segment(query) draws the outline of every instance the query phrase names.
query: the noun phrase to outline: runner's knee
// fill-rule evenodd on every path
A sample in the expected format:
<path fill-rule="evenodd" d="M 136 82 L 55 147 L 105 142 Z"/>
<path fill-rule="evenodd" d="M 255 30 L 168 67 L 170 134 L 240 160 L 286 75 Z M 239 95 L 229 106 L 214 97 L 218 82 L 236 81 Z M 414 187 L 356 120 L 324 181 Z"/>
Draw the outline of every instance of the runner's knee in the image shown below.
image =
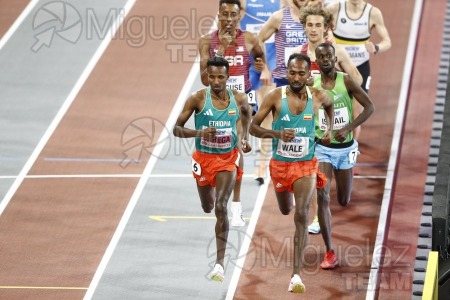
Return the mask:
<path fill-rule="evenodd" d="M 215 208 L 215 213 L 217 218 L 226 218 L 227 216 L 227 208 L 226 201 L 219 201 L 219 199 L 216 203 Z"/>
<path fill-rule="evenodd" d="M 212 211 L 214 207 L 214 203 L 210 202 L 206 203 L 202 203 L 202 208 L 205 213 L 211 213 L 211 211 Z"/>
<path fill-rule="evenodd" d="M 338 195 L 338 201 L 340 205 L 344 207 L 348 205 L 350 201 L 350 196 L 344 195 L 346 196 L 344 196 L 339 197 Z"/>

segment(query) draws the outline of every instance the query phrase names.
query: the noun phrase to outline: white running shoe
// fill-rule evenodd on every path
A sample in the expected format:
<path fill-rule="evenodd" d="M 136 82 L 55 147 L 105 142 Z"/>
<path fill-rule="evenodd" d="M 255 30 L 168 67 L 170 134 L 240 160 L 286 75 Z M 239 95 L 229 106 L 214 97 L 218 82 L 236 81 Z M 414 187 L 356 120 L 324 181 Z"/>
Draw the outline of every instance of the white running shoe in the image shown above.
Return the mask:
<path fill-rule="evenodd" d="M 231 208 L 232 216 L 231 225 L 234 227 L 241 227 L 245 225 L 245 221 L 242 214 L 242 207 L 240 202 L 231 202 Z"/>
<path fill-rule="evenodd" d="M 316 216 L 313 221 L 308 227 L 308 232 L 312 234 L 316 234 L 320 233 L 320 225 Z"/>
<path fill-rule="evenodd" d="M 302 281 L 299 275 L 297 274 L 295 274 L 291 279 L 288 289 L 288 292 L 299 293 L 304 293 L 305 291 L 305 286 Z"/>
<path fill-rule="evenodd" d="M 215 264 L 215 266 L 213 270 L 210 275 L 210 279 L 214 281 L 223 282 L 224 278 L 224 271 L 223 267 L 219 264 Z"/>

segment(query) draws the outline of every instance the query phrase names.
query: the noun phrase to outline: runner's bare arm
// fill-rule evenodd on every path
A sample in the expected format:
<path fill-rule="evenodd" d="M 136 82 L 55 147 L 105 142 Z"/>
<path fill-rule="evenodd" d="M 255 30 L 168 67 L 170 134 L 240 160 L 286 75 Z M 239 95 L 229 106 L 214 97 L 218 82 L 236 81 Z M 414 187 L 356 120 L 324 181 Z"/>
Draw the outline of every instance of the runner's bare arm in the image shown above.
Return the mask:
<path fill-rule="evenodd" d="M 210 50 L 211 36 L 212 35 L 208 34 L 203 36 L 199 39 L 198 50 L 200 58 L 200 68 L 201 80 L 203 85 L 207 86 L 209 85 L 208 81 L 207 68 L 207 62 L 210 57 Z"/>
<path fill-rule="evenodd" d="M 363 78 L 359 71 L 350 58 L 346 50 L 340 45 L 334 45 L 339 66 L 343 72 L 344 72 L 350 75 L 355 81 L 361 85 L 363 82 Z"/>
<path fill-rule="evenodd" d="M 340 1 L 335 1 L 337 2 L 334 2 L 325 7 L 325 9 L 329 11 L 333 16 L 333 19 L 335 23 L 334 25 L 336 28 L 337 22 L 337 17 L 340 5 Z"/>
<path fill-rule="evenodd" d="M 274 13 L 263 26 L 257 37 L 260 45 L 264 45 L 265 41 L 267 41 L 271 36 L 271 35 L 277 31 L 281 23 L 282 16 L 282 12 L 281 10 Z M 266 63 L 265 65 L 260 78 L 261 82 L 265 85 L 270 85 L 271 81 L 271 73 Z M 265 46 L 263 46 L 262 49 L 264 52 L 264 56 L 266 52 Z"/>
<path fill-rule="evenodd" d="M 280 108 L 281 90 L 279 87 L 270 91 L 264 98 L 260 107 L 258 111 L 254 117 L 250 126 L 250 134 L 256 137 L 263 138 L 275 138 L 280 139 L 286 142 L 291 141 L 295 136 L 295 131 L 291 129 L 286 129 L 282 131 L 265 129 L 260 125 L 269 113 L 273 113 L 274 121 L 278 116 Z"/>
<path fill-rule="evenodd" d="M 376 51 L 375 47 L 375 43 L 369 41 L 366 46 L 369 52 L 373 54 L 381 52 L 385 52 L 391 48 L 391 40 L 388 32 L 384 22 L 383 16 L 381 12 L 377 7 L 373 7 L 370 14 L 371 26 L 371 30 L 375 29 L 377 32 L 381 40 L 380 42 L 376 44 L 378 46 L 378 50 Z M 373 47 L 370 47 L 370 43 L 371 45 Z"/>
<path fill-rule="evenodd" d="M 283 11 L 279 10 L 270 16 L 266 23 L 262 26 L 261 30 L 258 35 L 258 37 L 260 44 L 262 44 L 266 41 L 277 31 L 278 31 L 281 24 Z"/>
<path fill-rule="evenodd" d="M 244 33 L 245 35 L 246 43 L 248 43 L 251 48 L 249 48 L 251 53 L 255 60 L 254 59 L 254 63 L 255 69 L 259 72 L 261 72 L 264 68 L 266 62 L 265 55 L 265 50 L 260 43 L 258 39 L 253 33 L 246 31 Z"/>
<path fill-rule="evenodd" d="M 183 127 L 189 119 L 194 112 L 199 112 L 204 104 L 205 90 L 200 90 L 191 95 L 186 101 L 184 106 L 179 116 L 176 121 L 173 131 L 174 136 L 182 138 L 188 138 L 197 137 L 201 136 L 208 137 L 215 134 L 215 128 L 209 128 L 202 130 L 195 130 Z"/>
<path fill-rule="evenodd" d="M 334 113 L 334 107 L 333 103 L 326 92 L 323 90 L 319 90 L 314 88 L 310 88 L 313 94 L 314 108 L 315 116 L 318 117 L 318 111 L 321 106 L 324 108 L 326 121 L 328 125 L 327 130 L 322 137 L 322 138 L 317 142 L 321 144 L 326 145 L 331 143 L 331 133 L 333 129 Z"/>
<path fill-rule="evenodd" d="M 250 118 L 250 108 L 248 102 L 248 98 L 247 94 L 234 91 L 233 91 L 235 98 L 239 108 L 240 118 L 242 126 L 242 140 L 240 141 L 242 144 L 242 150 L 245 154 L 246 153 L 250 152 L 252 148 L 249 142 L 249 134 Z"/>
<path fill-rule="evenodd" d="M 358 116 L 357 118 L 352 121 L 352 123 L 343 128 L 343 129 L 349 126 L 349 131 L 354 129 L 363 123 L 372 115 L 375 110 L 374 105 L 369 96 L 361 87 L 358 83 L 355 82 L 353 78 L 347 75 L 344 75 L 344 82 L 346 87 L 350 94 L 364 108 L 362 112 Z"/>

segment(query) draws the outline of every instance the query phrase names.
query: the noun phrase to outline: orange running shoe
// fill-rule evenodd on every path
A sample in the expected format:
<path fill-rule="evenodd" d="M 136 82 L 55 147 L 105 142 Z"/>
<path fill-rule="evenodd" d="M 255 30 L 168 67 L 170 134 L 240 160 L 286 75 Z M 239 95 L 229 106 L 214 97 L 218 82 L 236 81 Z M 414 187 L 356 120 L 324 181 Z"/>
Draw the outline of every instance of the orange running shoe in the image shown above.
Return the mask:
<path fill-rule="evenodd" d="M 324 269 L 334 269 L 338 264 L 338 260 L 336 255 L 334 252 L 334 250 L 330 250 L 325 253 L 325 256 L 323 261 L 320 265 L 321 268 Z"/>

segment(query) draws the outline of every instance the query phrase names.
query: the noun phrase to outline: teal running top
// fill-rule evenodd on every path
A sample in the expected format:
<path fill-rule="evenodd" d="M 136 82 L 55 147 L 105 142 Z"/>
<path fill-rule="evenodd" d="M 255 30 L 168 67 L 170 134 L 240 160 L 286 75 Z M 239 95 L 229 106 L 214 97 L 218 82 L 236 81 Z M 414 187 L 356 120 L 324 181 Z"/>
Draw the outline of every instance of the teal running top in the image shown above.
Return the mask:
<path fill-rule="evenodd" d="M 292 162 L 310 160 L 314 157 L 315 145 L 314 140 L 315 136 L 314 127 L 314 122 L 315 118 L 314 114 L 312 96 L 308 86 L 307 89 L 307 94 L 308 96 L 306 106 L 302 113 L 295 115 L 290 112 L 286 95 L 286 86 L 282 86 L 282 96 L 281 109 L 277 119 L 272 124 L 272 129 L 275 130 L 294 129 L 296 133 L 296 137 L 291 142 L 284 142 L 279 139 L 273 139 L 272 146 L 274 160 Z"/>
<path fill-rule="evenodd" d="M 237 142 L 237 135 L 236 124 L 239 117 L 239 110 L 236 103 L 233 92 L 227 88 L 230 99 L 229 105 L 226 109 L 220 110 L 216 109 L 212 104 L 210 87 L 206 87 L 206 98 L 204 107 L 199 113 L 195 114 L 195 126 L 196 130 L 202 130 L 209 127 L 213 127 L 217 129 L 215 139 L 210 140 L 200 137 L 195 137 L 195 145 L 197 150 L 206 153 L 220 154 L 227 153 L 236 148 Z"/>

